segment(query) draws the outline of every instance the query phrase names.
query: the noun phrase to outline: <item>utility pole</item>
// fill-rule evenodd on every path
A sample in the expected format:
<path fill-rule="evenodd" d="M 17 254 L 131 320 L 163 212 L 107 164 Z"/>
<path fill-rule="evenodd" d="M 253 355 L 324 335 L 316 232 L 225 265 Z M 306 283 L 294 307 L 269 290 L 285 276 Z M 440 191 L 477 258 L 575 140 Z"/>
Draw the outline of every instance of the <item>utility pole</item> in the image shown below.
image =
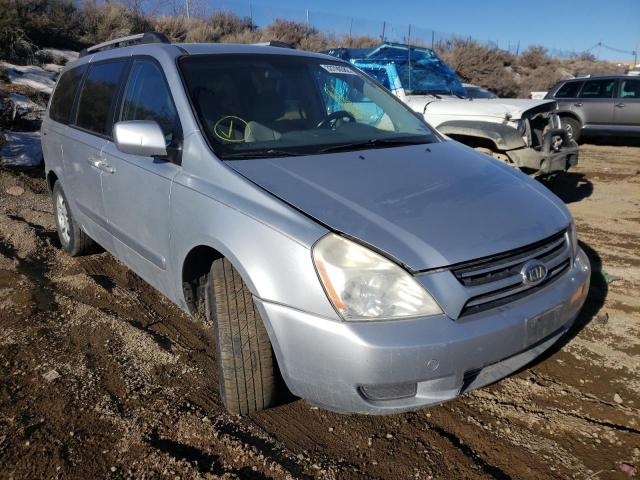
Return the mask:
<path fill-rule="evenodd" d="M 189 4 L 189 0 L 185 0 L 185 5 L 187 21 L 188 20 L 190 19 Z"/>
<path fill-rule="evenodd" d="M 250 17 L 251 29 L 253 29 L 253 15 L 252 4 L 252 0 L 249 0 L 249 9 Z"/>
<path fill-rule="evenodd" d="M 353 46 L 352 45 L 352 34 L 353 18 L 350 19 L 349 34 L 349 47 Z"/>
<path fill-rule="evenodd" d="M 385 35 L 386 21 L 383 21 L 382 31 L 381 36 L 381 43 L 384 43 L 385 39 Z"/>
<path fill-rule="evenodd" d="M 307 7 L 306 12 L 306 25 L 308 31 L 309 29 L 309 10 Z"/>
<path fill-rule="evenodd" d="M 408 27 L 407 44 L 410 45 L 411 31 L 411 25 L 410 23 Z"/>
<path fill-rule="evenodd" d="M 431 37 L 431 49 L 434 49 L 435 31 L 432 30 Z"/>

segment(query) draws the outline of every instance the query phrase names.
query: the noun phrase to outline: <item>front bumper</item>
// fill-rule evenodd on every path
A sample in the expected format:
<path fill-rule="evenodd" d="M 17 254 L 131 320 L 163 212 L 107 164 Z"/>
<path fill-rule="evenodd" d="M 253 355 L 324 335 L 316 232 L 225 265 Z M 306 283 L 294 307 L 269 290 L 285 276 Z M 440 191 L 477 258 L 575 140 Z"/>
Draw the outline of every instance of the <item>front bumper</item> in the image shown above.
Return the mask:
<path fill-rule="evenodd" d="M 577 143 L 568 137 L 565 129 L 553 129 L 546 133 L 541 146 L 537 148 L 523 148 L 504 152 L 514 164 L 524 171 L 528 171 L 536 176 L 547 175 L 566 171 L 570 168 L 576 166 L 578 162 L 578 152 L 579 148 Z M 557 151 L 552 148 L 553 138 L 561 138 L 561 143 L 560 147 Z"/>
<path fill-rule="evenodd" d="M 313 403 L 334 411 L 372 414 L 390 414 L 415 409 L 454 398 L 464 392 L 486 385 L 506 376 L 527 364 L 554 343 L 572 324 L 584 302 L 589 288 L 590 268 L 586 255 L 580 250 L 571 269 L 539 292 L 500 307 L 455 321 L 445 315 L 420 319 L 373 322 L 337 322 L 279 305 L 256 299 L 256 303 L 269 333 L 283 378 L 293 393 Z M 397 399 L 371 400 L 362 393 L 362 387 L 415 384 L 415 395 Z"/>

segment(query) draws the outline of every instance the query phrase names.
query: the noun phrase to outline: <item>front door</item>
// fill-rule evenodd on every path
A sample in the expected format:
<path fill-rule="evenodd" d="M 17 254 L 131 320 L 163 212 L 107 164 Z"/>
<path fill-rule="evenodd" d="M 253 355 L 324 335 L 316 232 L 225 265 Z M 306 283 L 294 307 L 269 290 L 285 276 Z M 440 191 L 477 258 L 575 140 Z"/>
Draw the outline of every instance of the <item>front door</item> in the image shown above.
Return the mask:
<path fill-rule="evenodd" d="M 106 144 L 103 152 L 108 168 L 102 175 L 103 196 L 117 255 L 145 280 L 165 293 L 174 287 L 166 271 L 168 263 L 170 232 L 169 224 L 170 196 L 173 179 L 181 168 L 174 148 L 181 142 L 181 131 L 177 113 L 169 88 L 159 65 L 149 57 L 134 58 L 123 96 L 123 100 L 117 120 L 123 121 L 138 120 L 152 120 L 157 122 L 164 132 L 168 148 L 174 154 L 167 158 L 155 158 L 121 153 L 111 141 Z"/>

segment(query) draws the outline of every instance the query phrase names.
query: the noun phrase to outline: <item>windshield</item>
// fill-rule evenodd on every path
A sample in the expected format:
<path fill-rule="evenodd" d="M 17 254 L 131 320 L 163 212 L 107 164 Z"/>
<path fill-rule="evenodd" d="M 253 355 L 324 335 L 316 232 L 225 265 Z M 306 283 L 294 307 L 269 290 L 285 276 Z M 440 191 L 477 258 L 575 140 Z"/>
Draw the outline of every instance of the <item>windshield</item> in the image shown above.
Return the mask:
<path fill-rule="evenodd" d="M 384 44 L 366 55 L 366 59 L 362 60 L 358 59 L 354 63 L 363 66 L 370 62 L 379 64 L 384 63 L 393 63 L 406 95 L 447 94 L 465 97 L 465 91 L 457 75 L 430 49 L 414 47 L 398 44 Z"/>
<path fill-rule="evenodd" d="M 390 94 L 346 63 L 325 59 L 293 55 L 218 54 L 183 57 L 179 63 L 193 106 L 212 147 L 220 158 L 250 158 L 321 153 L 333 149 L 342 151 L 417 143 L 431 143 L 439 140 L 433 130 Z"/>

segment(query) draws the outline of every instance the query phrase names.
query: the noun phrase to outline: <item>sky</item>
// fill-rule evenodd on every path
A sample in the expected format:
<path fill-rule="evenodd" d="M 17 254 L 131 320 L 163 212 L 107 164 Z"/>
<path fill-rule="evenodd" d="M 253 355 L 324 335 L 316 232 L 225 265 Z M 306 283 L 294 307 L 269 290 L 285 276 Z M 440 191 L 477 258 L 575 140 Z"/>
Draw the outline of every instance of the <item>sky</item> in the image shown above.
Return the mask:
<path fill-rule="evenodd" d="M 398 30 L 411 23 L 415 31 L 420 32 L 420 28 L 471 37 L 482 42 L 491 40 L 503 48 L 516 45 L 520 41 L 521 49 L 531 44 L 542 44 L 546 47 L 569 51 L 583 51 L 600 42 L 622 50 L 631 51 L 640 48 L 640 0 L 538 0 L 534 1 L 512 0 L 336 0 L 309 1 L 301 0 L 212 0 L 222 8 L 229 7 L 241 14 L 247 14 L 250 2 L 256 23 L 278 16 L 295 17 L 299 20 L 304 20 L 306 8 L 310 10 L 311 24 L 325 28 L 335 24 L 337 30 L 348 31 L 350 18 L 354 18 L 353 33 L 357 34 L 371 30 L 377 31 L 382 20 L 389 22 Z M 631 54 L 620 53 L 600 47 L 593 52 L 600 58 L 629 61 L 634 60 Z"/>

